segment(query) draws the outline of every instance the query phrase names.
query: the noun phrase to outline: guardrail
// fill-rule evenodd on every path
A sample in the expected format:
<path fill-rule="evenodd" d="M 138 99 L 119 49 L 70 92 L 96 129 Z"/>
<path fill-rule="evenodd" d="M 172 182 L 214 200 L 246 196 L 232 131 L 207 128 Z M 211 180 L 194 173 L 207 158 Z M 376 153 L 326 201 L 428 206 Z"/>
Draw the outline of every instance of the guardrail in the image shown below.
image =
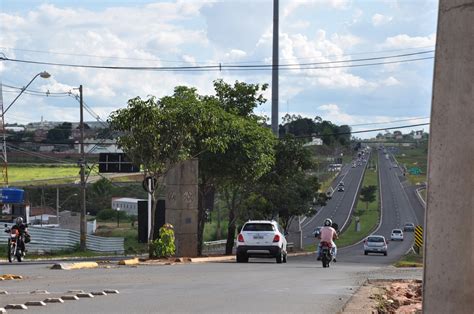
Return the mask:
<path fill-rule="evenodd" d="M 225 240 L 210 241 L 204 242 L 203 248 L 203 252 L 206 253 L 213 253 L 215 254 L 224 253 L 225 251 L 227 240 L 223 239 Z M 235 240 L 234 242 L 234 248 L 235 246 Z"/>
<path fill-rule="evenodd" d="M 27 229 L 31 235 L 31 242 L 27 244 L 28 251 L 32 253 L 42 253 L 74 249 L 80 244 L 80 234 L 78 231 L 66 229 L 38 227 L 31 226 Z M 86 242 L 87 249 L 96 252 L 107 253 L 124 254 L 124 238 L 116 237 L 100 237 L 91 235 L 87 235 Z M 0 234 L 0 244 L 7 244 L 8 238 L 8 234 L 2 231 Z M 10 226 L 12 224 L 6 224 Z"/>

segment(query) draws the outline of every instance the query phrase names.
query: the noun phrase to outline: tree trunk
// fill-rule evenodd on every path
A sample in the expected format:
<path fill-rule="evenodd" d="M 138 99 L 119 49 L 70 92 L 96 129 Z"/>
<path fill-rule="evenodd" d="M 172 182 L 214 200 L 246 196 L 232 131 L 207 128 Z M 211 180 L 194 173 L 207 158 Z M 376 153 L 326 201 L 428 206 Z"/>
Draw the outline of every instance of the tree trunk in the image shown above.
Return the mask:
<path fill-rule="evenodd" d="M 221 210 L 219 205 L 216 210 L 217 212 L 217 221 L 216 232 L 216 236 L 217 240 L 220 240 L 222 236 L 221 225 L 221 214 L 220 212 Z"/>
<path fill-rule="evenodd" d="M 206 219 L 205 218 L 206 209 L 212 209 L 214 202 L 214 186 L 204 183 L 199 185 L 198 204 L 198 255 L 202 255 L 203 243 L 204 240 L 203 236 Z"/>
<path fill-rule="evenodd" d="M 235 223 L 235 209 L 233 208 L 229 208 L 229 224 L 227 230 L 228 230 L 225 255 L 232 255 L 233 248 L 235 239 L 235 232 L 236 228 Z"/>

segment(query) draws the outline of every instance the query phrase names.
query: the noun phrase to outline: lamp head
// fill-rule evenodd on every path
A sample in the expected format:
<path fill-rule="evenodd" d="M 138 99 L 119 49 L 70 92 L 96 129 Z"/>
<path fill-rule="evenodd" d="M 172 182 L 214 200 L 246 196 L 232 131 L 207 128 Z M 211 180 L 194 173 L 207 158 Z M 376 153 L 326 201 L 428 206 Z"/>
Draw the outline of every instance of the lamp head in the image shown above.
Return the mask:
<path fill-rule="evenodd" d="M 44 71 L 39 73 L 40 77 L 47 79 L 48 78 L 52 76 L 48 73 L 49 72 Z"/>

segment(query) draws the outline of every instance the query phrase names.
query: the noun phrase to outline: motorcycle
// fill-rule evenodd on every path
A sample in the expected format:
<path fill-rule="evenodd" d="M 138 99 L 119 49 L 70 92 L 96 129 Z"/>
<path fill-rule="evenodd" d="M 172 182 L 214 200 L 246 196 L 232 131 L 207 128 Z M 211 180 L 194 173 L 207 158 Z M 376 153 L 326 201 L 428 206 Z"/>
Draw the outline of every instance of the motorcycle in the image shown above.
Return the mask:
<path fill-rule="evenodd" d="M 331 248 L 331 244 L 329 244 L 326 242 L 322 242 L 321 245 L 320 251 L 320 255 L 323 267 L 324 268 L 329 267 L 329 265 L 332 260 Z"/>
<path fill-rule="evenodd" d="M 7 254 L 8 260 L 11 264 L 13 262 L 14 258 L 16 258 L 18 262 L 22 262 L 23 257 L 24 253 L 22 251 L 19 247 L 19 241 L 23 240 L 18 229 L 8 228 L 8 225 L 5 224 L 5 228 L 4 232 L 9 234 L 7 250 Z"/>

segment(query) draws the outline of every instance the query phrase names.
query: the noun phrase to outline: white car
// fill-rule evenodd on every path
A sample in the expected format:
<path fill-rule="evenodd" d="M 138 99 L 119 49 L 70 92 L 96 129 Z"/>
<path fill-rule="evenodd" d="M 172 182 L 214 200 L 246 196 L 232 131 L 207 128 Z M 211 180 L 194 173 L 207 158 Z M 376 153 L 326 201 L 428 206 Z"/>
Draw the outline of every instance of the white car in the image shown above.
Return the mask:
<path fill-rule="evenodd" d="M 242 229 L 237 238 L 236 257 L 237 263 L 248 262 L 249 257 L 271 257 L 275 258 L 277 263 L 287 263 L 287 242 L 284 231 L 275 221 L 261 220 L 255 220 L 253 221 L 247 221 L 242 228 Z"/>
<path fill-rule="evenodd" d="M 397 240 L 403 241 L 404 239 L 404 235 L 402 230 L 400 229 L 393 229 L 391 233 L 391 239 L 392 241 Z"/>
<path fill-rule="evenodd" d="M 367 237 L 365 241 L 364 242 L 364 254 L 368 256 L 368 253 L 381 253 L 387 256 L 387 247 L 388 249 L 387 243 L 384 236 L 378 235 L 372 235 L 368 237 Z"/>

